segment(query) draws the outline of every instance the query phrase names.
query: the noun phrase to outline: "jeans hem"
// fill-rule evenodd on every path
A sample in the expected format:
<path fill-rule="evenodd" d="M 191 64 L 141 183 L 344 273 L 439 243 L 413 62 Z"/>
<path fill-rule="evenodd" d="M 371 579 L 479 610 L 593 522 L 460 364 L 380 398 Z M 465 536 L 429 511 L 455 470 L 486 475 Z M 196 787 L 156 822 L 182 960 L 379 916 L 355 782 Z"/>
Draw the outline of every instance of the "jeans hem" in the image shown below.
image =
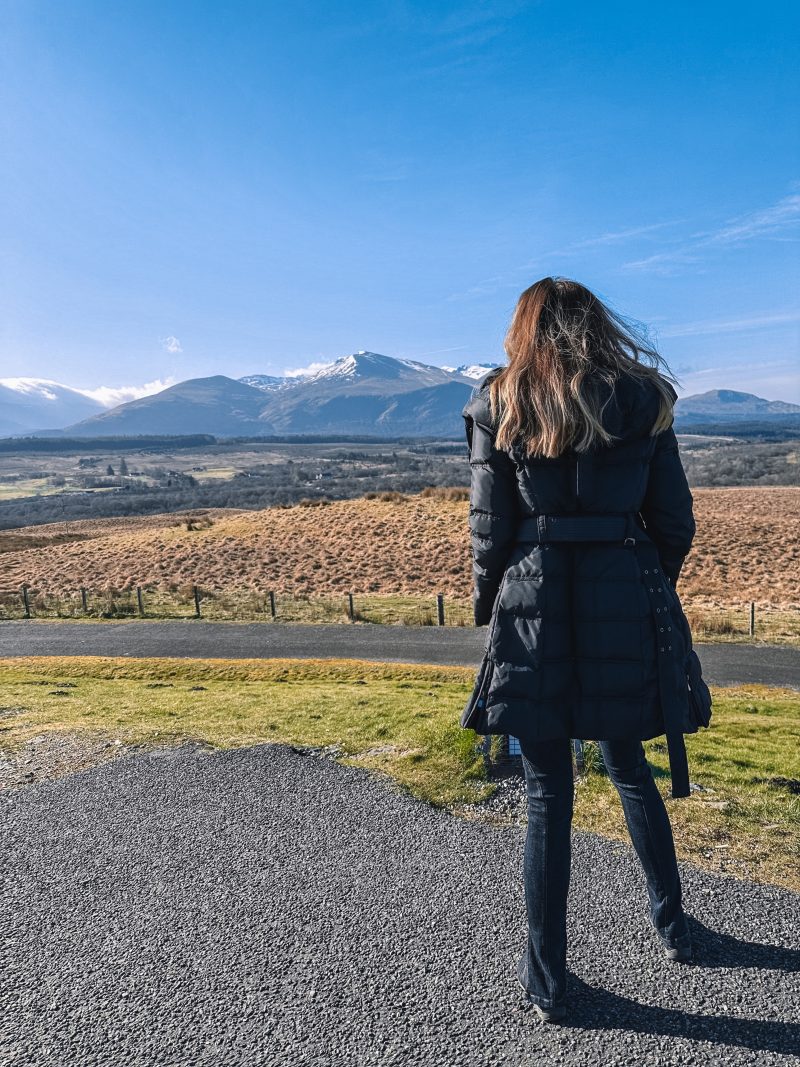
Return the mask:
<path fill-rule="evenodd" d="M 544 998 L 531 994 L 526 991 L 526 998 L 531 1004 L 537 1006 L 546 1011 L 550 1011 L 564 1007 L 566 1003 L 566 999 L 564 998 L 557 1000 L 550 998 Z"/>

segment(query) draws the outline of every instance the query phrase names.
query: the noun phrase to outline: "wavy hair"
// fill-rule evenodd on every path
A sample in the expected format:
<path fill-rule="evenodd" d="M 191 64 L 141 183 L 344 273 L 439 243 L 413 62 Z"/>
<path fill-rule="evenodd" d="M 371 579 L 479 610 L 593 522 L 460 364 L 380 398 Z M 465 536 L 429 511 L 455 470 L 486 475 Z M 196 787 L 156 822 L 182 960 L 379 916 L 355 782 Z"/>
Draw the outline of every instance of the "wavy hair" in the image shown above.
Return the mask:
<path fill-rule="evenodd" d="M 651 436 L 671 426 L 675 393 L 667 381 L 674 381 L 666 363 L 639 328 L 602 303 L 590 290 L 577 282 L 561 277 L 544 277 L 524 291 L 519 298 L 504 343 L 508 364 L 490 381 L 489 398 L 492 415 L 497 424 L 496 444 L 504 450 L 521 442 L 527 455 L 555 458 L 571 447 L 579 453 L 616 440 L 602 425 L 601 416 L 611 394 L 601 403 L 599 384 L 605 382 L 611 389 L 621 375 L 651 380 L 661 395 L 660 411 L 650 432 Z"/>

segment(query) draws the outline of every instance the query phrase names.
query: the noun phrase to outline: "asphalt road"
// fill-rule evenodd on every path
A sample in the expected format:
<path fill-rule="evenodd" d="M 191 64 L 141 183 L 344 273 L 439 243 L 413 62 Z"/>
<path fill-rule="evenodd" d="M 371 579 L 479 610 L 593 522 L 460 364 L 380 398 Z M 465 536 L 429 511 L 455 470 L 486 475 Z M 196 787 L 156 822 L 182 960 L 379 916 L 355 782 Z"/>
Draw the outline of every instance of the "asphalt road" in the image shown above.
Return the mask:
<path fill-rule="evenodd" d="M 188 747 L 129 757 L 55 782 L 8 791 L 0 807 L 0 836 L 7 876 L 0 904 L 3 965 L 0 975 L 0 1062 L 18 1067 L 139 1067 L 311 1065 L 315 1067 L 505 1065 L 771 1065 L 796 1063 L 800 1042 L 800 896 L 682 867 L 686 906 L 691 918 L 698 961 L 689 967 L 668 963 L 647 918 L 645 882 L 630 847 L 576 833 L 569 924 L 569 1016 L 564 1026 L 544 1026 L 525 1007 L 513 970 L 525 938 L 521 869 L 524 830 L 461 819 L 412 799 L 364 771 L 279 745 L 214 753 Z"/>
<path fill-rule="evenodd" d="M 474 666 L 479 662 L 487 630 L 457 627 L 416 627 L 361 625 L 317 625 L 274 623 L 239 624 L 192 621 L 109 623 L 39 621 L 0 621 L 0 657 L 31 655 L 90 655 L 147 657 L 152 656 L 240 658 L 315 657 L 356 658 L 382 661 L 432 663 Z M 759 683 L 800 688 L 800 649 L 786 646 L 696 643 L 707 680 L 714 685 Z"/>

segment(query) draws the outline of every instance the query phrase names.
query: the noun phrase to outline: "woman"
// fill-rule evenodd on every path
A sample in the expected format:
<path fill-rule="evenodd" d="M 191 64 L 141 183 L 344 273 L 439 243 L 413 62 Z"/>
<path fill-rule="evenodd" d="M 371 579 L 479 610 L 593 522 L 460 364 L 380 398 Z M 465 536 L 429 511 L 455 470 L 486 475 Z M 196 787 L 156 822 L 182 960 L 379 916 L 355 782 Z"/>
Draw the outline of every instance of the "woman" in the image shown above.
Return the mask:
<path fill-rule="evenodd" d="M 692 952 L 669 818 L 640 742 L 667 733 L 674 797 L 690 793 L 682 733 L 696 730 L 688 704 L 685 666 L 692 639 L 674 588 L 695 533 L 693 504 L 672 426 L 675 389 L 659 371 L 665 363 L 654 349 L 582 284 L 547 276 L 521 294 L 505 342 L 508 364 L 489 373 L 464 409 L 471 468 L 470 516 L 476 625 L 490 624 L 485 660 L 461 723 L 484 733 L 510 734 L 520 740 L 527 788 L 528 822 L 524 858 L 524 884 L 529 935 L 516 975 L 542 1020 L 557 1021 L 565 1016 L 567 895 L 570 875 L 573 786 L 571 738 L 598 739 L 608 774 L 619 792 L 628 829 L 645 872 L 652 921 L 669 959 L 688 962 Z"/>

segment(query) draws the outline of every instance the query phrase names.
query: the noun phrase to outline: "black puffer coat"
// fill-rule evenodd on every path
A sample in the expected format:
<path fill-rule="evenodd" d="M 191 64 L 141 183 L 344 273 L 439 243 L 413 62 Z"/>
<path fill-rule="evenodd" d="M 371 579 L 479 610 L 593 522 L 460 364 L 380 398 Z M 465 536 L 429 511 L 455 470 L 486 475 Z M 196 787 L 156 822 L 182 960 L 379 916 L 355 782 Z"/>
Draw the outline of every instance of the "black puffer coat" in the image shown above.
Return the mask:
<path fill-rule="evenodd" d="M 570 451 L 555 459 L 529 459 L 521 449 L 499 450 L 495 445 L 487 388 L 496 370 L 477 388 L 463 411 L 471 464 L 470 528 L 473 560 L 475 624 L 489 624 L 484 664 L 473 697 L 481 696 L 479 732 L 507 734 L 530 740 L 560 738 L 644 740 L 667 733 L 673 774 L 673 796 L 689 792 L 682 733 L 695 731 L 687 696 L 686 661 L 692 638 L 674 586 L 695 534 L 693 503 L 672 427 L 652 437 L 650 433 L 659 411 L 659 393 L 649 381 L 623 376 L 617 381 L 602 420 L 607 429 L 621 439 L 609 447 L 599 446 L 589 454 Z"/>

